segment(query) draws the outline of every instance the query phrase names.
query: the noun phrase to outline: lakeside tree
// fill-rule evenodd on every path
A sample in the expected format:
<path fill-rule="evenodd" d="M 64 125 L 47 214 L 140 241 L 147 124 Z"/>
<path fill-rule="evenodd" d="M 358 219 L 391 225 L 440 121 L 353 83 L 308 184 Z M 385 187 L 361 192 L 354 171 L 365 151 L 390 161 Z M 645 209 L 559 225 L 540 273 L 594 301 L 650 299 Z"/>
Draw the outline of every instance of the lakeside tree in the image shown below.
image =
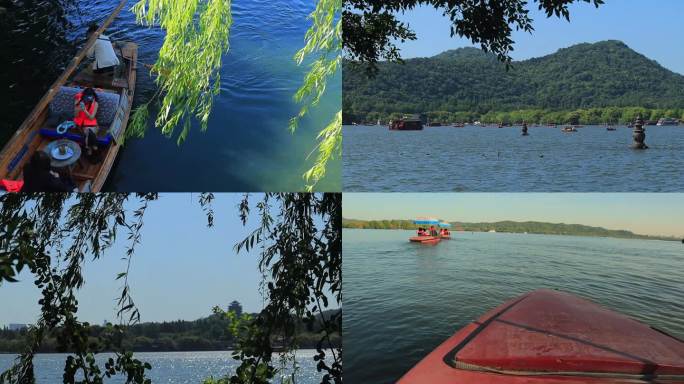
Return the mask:
<path fill-rule="evenodd" d="M 401 61 L 401 55 L 396 43 L 416 39 L 415 33 L 404 23 L 398 20 L 396 14 L 410 12 L 418 6 L 427 5 L 443 12 L 443 16 L 451 20 L 451 36 L 466 38 L 481 46 L 482 50 L 493 53 L 508 66 L 511 62 L 510 52 L 515 48 L 512 33 L 515 29 L 531 33 L 534 29 L 533 20 L 529 14 L 529 0 L 470 1 L 466 0 L 345 0 L 342 15 L 344 33 L 343 40 L 344 49 L 349 58 L 366 64 L 370 75 L 375 71 L 377 62 L 381 60 L 394 61 Z M 605 0 L 534 0 L 533 3 L 549 17 L 553 16 L 570 20 L 569 4 L 577 3 L 590 3 L 597 7 L 603 4 Z"/>
<path fill-rule="evenodd" d="M 133 289 L 128 282 L 128 276 L 137 245 L 141 244 L 145 213 L 160 198 L 158 194 L 7 194 L 0 197 L 0 284 L 12 283 L 25 268 L 35 277 L 35 284 L 41 291 L 40 316 L 27 332 L 28 343 L 14 365 L 0 375 L 0 383 L 19 384 L 35 382 L 33 358 L 51 332 L 57 332 L 57 351 L 72 351 L 65 360 L 64 383 L 96 383 L 115 375 L 122 375 L 128 383 L 150 383 L 147 373 L 152 365 L 137 359 L 121 340 L 130 326 L 139 322 L 140 314 L 133 297 Z M 236 252 L 256 250 L 265 291 L 266 307 L 254 317 L 245 314 L 238 316 L 233 312 L 215 312 L 228 317 L 230 330 L 237 341 L 234 357 L 242 362 L 236 374 L 218 382 L 243 383 L 267 383 L 278 372 L 271 342 L 277 336 L 284 351 L 291 354 L 298 350 L 296 321 L 318 326 L 321 331 L 315 358 L 319 371 L 325 371 L 322 382 L 342 382 L 341 346 L 333 345 L 334 335 L 341 330 L 341 311 L 332 316 L 323 316 L 324 311 L 332 305 L 341 306 L 341 196 L 337 194 L 278 194 L 270 193 L 255 202 L 246 194 L 237 212 L 244 225 L 249 220 L 258 220 L 259 224 L 253 232 L 236 246 Z M 79 321 L 76 291 L 84 287 L 85 281 L 82 271 L 86 258 L 94 260 L 109 256 L 108 251 L 124 231 L 127 245 L 121 256 L 124 262 L 123 269 L 115 278 L 123 284 L 117 302 L 117 325 L 107 324 L 96 337 L 92 337 L 90 324 Z M 198 199 L 206 215 L 208 228 L 222 215 L 215 215 L 212 203 L 215 195 L 204 193 Z M 101 366 L 96 363 L 95 356 L 102 351 L 112 351 L 116 355 Z"/>

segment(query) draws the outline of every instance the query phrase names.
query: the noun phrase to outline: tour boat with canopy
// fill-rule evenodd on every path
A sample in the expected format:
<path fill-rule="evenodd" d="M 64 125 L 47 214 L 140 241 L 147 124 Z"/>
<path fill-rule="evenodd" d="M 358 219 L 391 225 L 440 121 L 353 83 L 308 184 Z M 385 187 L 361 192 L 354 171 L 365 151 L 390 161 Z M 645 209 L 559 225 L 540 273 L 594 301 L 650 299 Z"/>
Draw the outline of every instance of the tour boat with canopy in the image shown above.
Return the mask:
<path fill-rule="evenodd" d="M 441 237 L 436 227 L 440 225 L 440 220 L 432 218 L 418 218 L 413 221 L 414 224 L 420 226 L 417 231 L 417 235 L 409 238 L 409 241 L 412 242 L 424 244 L 435 244 L 441 241 Z M 426 226 L 428 228 L 423 228 L 422 226 Z"/>
<path fill-rule="evenodd" d="M 543 384 L 576 384 L 585 383 L 606 384 L 629 383 L 684 383 L 684 341 L 633 319 L 568 293 L 544 289 L 525 294 L 500 305 L 464 327 L 444 342 L 417 364 L 399 380 L 400 384 L 422 383 Z"/>

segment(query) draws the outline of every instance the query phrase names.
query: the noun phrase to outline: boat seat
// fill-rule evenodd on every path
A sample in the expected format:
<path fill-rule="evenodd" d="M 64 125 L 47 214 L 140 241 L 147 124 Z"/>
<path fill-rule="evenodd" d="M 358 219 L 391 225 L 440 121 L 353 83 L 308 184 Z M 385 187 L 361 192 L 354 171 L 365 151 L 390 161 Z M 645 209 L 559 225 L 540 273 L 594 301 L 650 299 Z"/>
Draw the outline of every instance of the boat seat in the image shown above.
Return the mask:
<path fill-rule="evenodd" d="M 68 131 L 64 134 L 61 134 L 56 131 L 56 127 L 65 120 L 73 120 L 74 116 L 74 97 L 83 90 L 81 88 L 62 86 L 49 105 L 46 126 L 40 129 L 41 135 L 52 138 L 67 138 L 79 142 L 84 142 L 84 136 L 80 132 L 73 130 Z M 100 134 L 98 134 L 98 144 L 103 145 L 108 145 L 112 140 L 109 129 L 115 119 L 120 99 L 119 94 L 108 92 L 96 91 L 99 106 L 96 118 L 100 127 Z"/>

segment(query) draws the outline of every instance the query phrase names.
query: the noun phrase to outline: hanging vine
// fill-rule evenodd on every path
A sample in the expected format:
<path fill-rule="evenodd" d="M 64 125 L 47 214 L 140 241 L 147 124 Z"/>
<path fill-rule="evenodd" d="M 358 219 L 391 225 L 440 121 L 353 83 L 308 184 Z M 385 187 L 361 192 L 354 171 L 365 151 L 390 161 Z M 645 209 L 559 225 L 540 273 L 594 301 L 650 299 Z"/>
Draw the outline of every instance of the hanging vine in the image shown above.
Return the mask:
<path fill-rule="evenodd" d="M 223 56 L 229 49 L 230 29 L 232 25 L 231 0 L 139 0 L 132 9 L 141 25 L 158 26 L 167 33 L 157 61 L 151 71 L 155 75 L 159 89 L 152 98 L 134 110 L 126 133 L 127 137 L 144 137 L 150 115 L 151 104 L 159 101 L 160 109 L 153 124 L 170 138 L 178 125 L 183 126 L 176 142 L 180 144 L 187 138 L 193 118 L 199 121 L 201 130 L 206 130 L 214 98 L 220 91 L 220 71 Z M 302 65 L 309 57 L 316 56 L 304 78 L 303 84 L 294 95 L 295 101 L 302 104 L 299 114 L 289 121 L 289 130 L 294 133 L 301 118 L 307 115 L 310 109 L 316 106 L 325 92 L 327 81 L 339 71 L 342 44 L 341 9 L 341 0 L 318 0 L 317 6 L 310 16 L 313 24 L 305 35 L 305 45 L 294 57 L 298 65 Z M 317 152 L 315 164 L 303 175 L 310 191 L 325 175 L 328 162 L 341 153 L 341 109 L 318 135 L 319 143 L 312 152 Z"/>

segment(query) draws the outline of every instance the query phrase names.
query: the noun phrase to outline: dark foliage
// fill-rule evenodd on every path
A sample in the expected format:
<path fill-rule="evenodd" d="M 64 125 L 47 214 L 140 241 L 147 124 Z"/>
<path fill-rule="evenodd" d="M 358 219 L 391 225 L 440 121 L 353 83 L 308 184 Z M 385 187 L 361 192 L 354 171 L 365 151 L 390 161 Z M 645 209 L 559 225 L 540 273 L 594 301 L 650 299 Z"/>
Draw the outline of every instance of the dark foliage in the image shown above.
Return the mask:
<path fill-rule="evenodd" d="M 475 43 L 480 44 L 481 48 L 496 55 L 500 61 L 507 63 L 511 61 L 509 54 L 513 49 L 514 42 L 511 38 L 512 31 L 519 30 L 530 32 L 534 30 L 529 13 L 528 0 L 507 0 L 487 1 L 453 0 L 345 0 L 343 7 L 343 44 L 346 54 L 352 59 L 367 63 L 369 72 L 373 72 L 378 61 L 383 60 L 396 61 L 400 59 L 400 53 L 395 41 L 415 40 L 416 36 L 407 25 L 398 21 L 395 15 L 401 12 L 409 12 L 417 6 L 428 5 L 442 11 L 451 21 L 451 35 L 467 38 Z M 573 3 L 591 3 L 598 7 L 604 0 L 535 0 L 536 6 L 545 12 L 548 17 L 554 16 L 568 20 L 570 16 L 568 6 Z"/>
<path fill-rule="evenodd" d="M 123 335 L 122 344 L 125 349 L 136 352 L 198 351 L 204 350 L 211 351 L 233 349 L 235 338 L 230 331 L 231 322 L 224 317 L 216 314 L 207 317 L 192 321 L 181 320 L 164 322 L 150 322 L 134 324 L 126 328 Z M 28 330 L 0 330 L 0 353 L 21 353 L 27 344 L 30 334 Z M 318 324 L 314 324 L 314 328 L 309 329 L 303 321 L 294 319 L 297 332 L 297 344 L 302 348 L 310 349 L 315 347 L 321 335 L 322 329 Z M 54 353 L 60 350 L 57 337 L 62 333 L 62 329 L 55 329 L 45 337 L 38 351 L 42 353 Z M 106 326 L 91 325 L 88 330 L 88 339 L 94 342 L 108 330 Z M 337 315 L 337 311 L 328 311 L 323 314 L 328 319 Z M 333 336 L 333 344 L 338 347 L 340 343 L 339 333 Z M 277 343 L 280 335 L 275 335 L 271 343 Z"/>

